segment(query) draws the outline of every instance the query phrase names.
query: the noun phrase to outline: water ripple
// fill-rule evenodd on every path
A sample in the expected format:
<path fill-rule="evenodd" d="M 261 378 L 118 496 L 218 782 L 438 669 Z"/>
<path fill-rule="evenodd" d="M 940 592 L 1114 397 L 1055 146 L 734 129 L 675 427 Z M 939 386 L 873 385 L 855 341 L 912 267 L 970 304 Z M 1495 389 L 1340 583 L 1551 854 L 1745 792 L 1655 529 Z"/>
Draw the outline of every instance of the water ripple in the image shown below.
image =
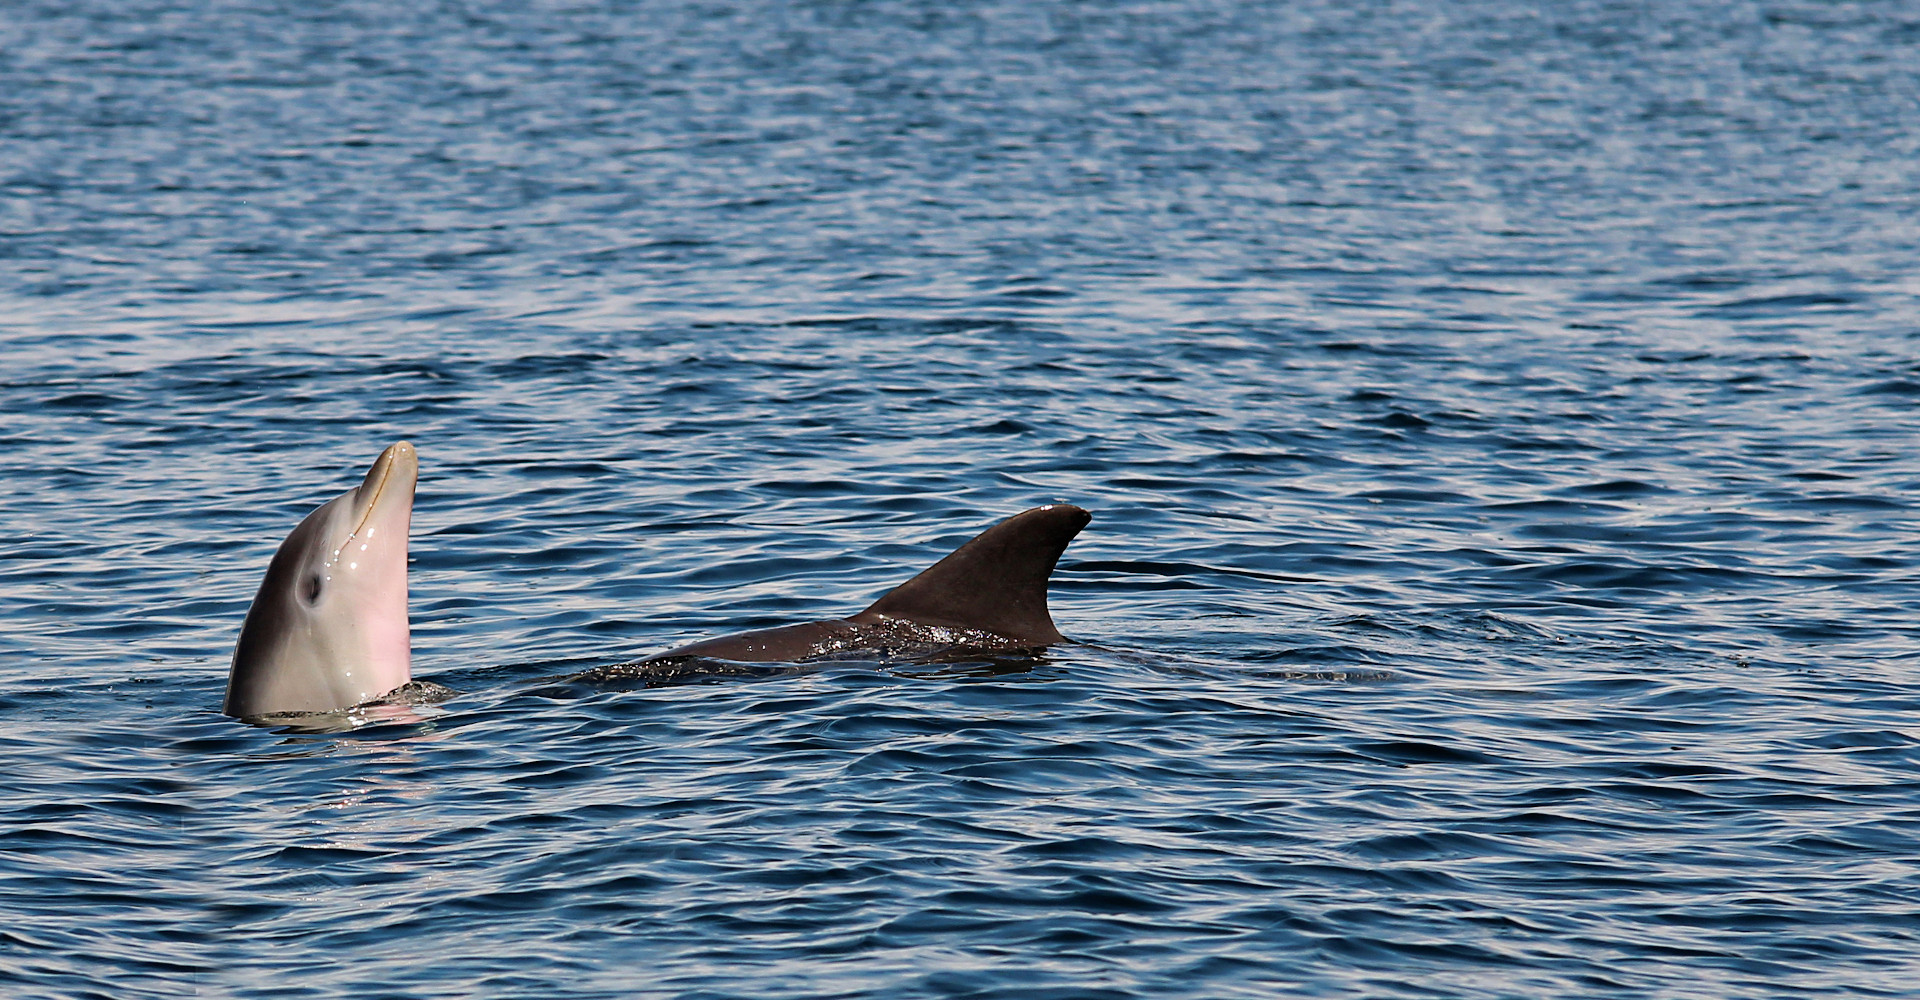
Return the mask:
<path fill-rule="evenodd" d="M 1276 5 L 384 5 L 182 5 L 26 4 L 0 24 L 0 257 L 0 478 L 11 488 L 0 546 L 0 975 L 9 996 L 1141 997 L 1908 996 L 1915 973 L 1917 566 L 1913 188 L 1916 28 L 1885 5 Z M 332 734 L 250 728 L 216 714 L 235 630 L 277 539 L 399 437 L 422 448 L 410 574 L 417 673 L 462 693 Z M 1002 515 L 1053 500 L 1095 511 L 1055 575 L 1053 615 L 1074 641 L 1035 657 L 934 665 L 842 663 L 616 677 L 598 669 L 707 635 L 854 612 Z"/>

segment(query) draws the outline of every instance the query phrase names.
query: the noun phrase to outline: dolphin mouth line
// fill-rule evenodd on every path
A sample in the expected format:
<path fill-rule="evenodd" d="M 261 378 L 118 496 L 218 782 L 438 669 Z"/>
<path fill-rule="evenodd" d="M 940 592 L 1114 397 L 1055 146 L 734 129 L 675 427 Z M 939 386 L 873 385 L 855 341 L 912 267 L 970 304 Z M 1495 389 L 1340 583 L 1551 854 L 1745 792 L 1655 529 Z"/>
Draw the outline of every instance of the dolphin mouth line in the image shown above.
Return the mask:
<path fill-rule="evenodd" d="M 365 510 L 352 529 L 335 550 L 334 554 L 336 562 L 339 555 L 361 532 L 376 511 L 390 481 L 394 478 L 393 473 L 397 461 L 383 453 L 379 465 L 383 467 L 382 472 L 375 486 L 372 498 L 368 502 Z"/>

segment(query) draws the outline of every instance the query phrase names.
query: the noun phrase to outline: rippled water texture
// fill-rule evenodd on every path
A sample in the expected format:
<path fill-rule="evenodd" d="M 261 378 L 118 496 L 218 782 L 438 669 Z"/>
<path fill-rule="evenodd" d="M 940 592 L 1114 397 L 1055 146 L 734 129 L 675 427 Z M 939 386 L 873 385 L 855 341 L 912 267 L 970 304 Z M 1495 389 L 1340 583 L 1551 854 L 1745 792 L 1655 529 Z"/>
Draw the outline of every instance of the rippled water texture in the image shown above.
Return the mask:
<path fill-rule="evenodd" d="M 62 1 L 11 4 L 0 23 L 0 934 L 0 992 L 9 997 L 1706 997 L 1911 996 L 1920 982 L 1920 457 L 1920 14 L 1908 3 L 1363 3 L 304 4 Z M 278 539 L 400 437 L 421 448 L 411 579 L 416 673 L 461 695 L 332 736 L 247 727 L 217 713 L 237 627 Z M 1053 616 L 1075 642 L 1037 659 L 929 666 L 852 663 L 656 686 L 553 680 L 714 634 L 850 613 L 1007 513 L 1056 500 L 1095 512 L 1056 573 Z"/>

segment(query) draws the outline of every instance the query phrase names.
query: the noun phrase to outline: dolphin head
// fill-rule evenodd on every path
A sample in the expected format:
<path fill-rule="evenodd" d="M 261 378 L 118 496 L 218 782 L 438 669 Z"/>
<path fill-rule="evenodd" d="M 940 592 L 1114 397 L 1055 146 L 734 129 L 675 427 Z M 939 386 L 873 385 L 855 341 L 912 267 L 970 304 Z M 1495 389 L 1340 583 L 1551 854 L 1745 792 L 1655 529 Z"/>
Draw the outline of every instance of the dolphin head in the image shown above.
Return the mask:
<path fill-rule="evenodd" d="M 410 682 L 410 646 L 407 601 L 407 544 L 418 466 L 415 448 L 404 440 L 384 449 L 360 485 L 311 512 L 281 544 L 249 609 L 234 652 L 223 710 L 227 715 L 244 718 L 300 712 L 325 712 L 351 708 Z"/>

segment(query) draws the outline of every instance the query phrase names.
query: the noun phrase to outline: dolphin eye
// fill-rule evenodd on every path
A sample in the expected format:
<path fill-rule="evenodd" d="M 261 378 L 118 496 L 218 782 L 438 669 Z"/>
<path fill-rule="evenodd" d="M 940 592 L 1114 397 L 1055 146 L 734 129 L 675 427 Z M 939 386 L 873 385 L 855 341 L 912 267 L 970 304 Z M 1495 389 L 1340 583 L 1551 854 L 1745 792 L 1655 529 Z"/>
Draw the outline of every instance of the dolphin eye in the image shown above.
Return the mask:
<path fill-rule="evenodd" d="M 317 602 L 323 589 L 323 579 L 317 574 L 310 574 L 303 582 L 301 589 L 301 595 L 304 601 L 310 605 Z"/>

